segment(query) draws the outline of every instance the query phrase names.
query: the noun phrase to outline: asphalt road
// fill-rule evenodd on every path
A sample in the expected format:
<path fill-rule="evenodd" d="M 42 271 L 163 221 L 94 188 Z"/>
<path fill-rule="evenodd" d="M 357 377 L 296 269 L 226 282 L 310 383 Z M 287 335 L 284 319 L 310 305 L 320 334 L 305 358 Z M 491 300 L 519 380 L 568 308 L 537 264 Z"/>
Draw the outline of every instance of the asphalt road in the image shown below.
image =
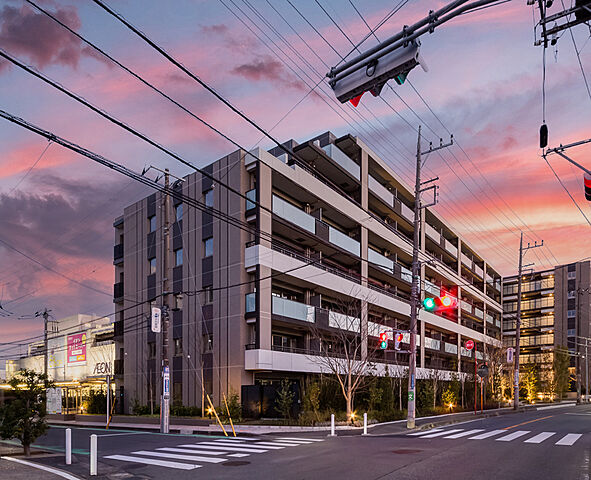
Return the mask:
<path fill-rule="evenodd" d="M 49 457 L 36 461 L 65 469 L 77 475 L 88 478 L 88 438 L 91 433 L 97 433 L 99 451 L 98 478 L 163 479 L 384 479 L 458 479 L 520 479 L 588 479 L 591 472 L 591 405 L 525 412 L 469 421 L 409 434 L 398 424 L 377 426 L 371 429 L 369 436 L 355 435 L 328 437 L 323 434 L 288 434 L 247 437 L 231 440 L 216 436 L 170 435 L 124 431 L 73 429 L 74 464 L 66 468 L 61 457 Z M 54 428 L 38 442 L 55 451 L 63 449 L 64 428 Z"/>

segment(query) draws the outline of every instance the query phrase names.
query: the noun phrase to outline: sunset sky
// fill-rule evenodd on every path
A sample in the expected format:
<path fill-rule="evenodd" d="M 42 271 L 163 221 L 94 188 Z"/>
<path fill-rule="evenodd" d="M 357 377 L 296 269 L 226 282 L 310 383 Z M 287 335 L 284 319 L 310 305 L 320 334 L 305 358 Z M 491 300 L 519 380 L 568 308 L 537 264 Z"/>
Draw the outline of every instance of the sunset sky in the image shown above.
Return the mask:
<path fill-rule="evenodd" d="M 413 69 L 406 84 L 382 91 L 383 99 L 364 96 L 358 109 L 337 102 L 325 80 L 310 93 L 330 67 L 351 50 L 351 45 L 318 5 L 322 5 L 355 44 L 369 32 L 349 0 L 177 0 L 173 2 L 109 0 L 111 6 L 278 139 L 302 141 L 326 131 L 356 134 L 410 183 L 416 146 L 416 129 L 421 123 L 426 141 L 455 138 L 456 145 L 428 158 L 425 173 L 440 176 L 440 203 L 435 209 L 505 276 L 516 271 L 520 228 L 530 243 L 543 238 L 546 246 L 527 255 L 540 268 L 590 257 L 589 236 L 591 229 L 540 155 L 538 132 L 542 119 L 542 48 L 534 46 L 532 8 L 517 0 L 456 18 L 422 38 L 421 52 L 430 70 Z M 125 206 L 150 193 L 143 187 L 53 143 L 31 171 L 48 141 L 0 118 L 0 239 L 55 271 L 48 270 L 0 243 L 0 316 L 0 343 L 42 334 L 41 320 L 26 318 L 46 306 L 58 318 L 78 313 L 112 314 L 113 222 Z M 0 48 L 201 167 L 236 148 L 95 52 L 23 0 L 0 1 Z M 270 149 L 273 144 L 90 0 L 72 1 L 37 0 L 42 7 L 247 148 L 259 145 Z M 5 60 L 0 61 L 1 108 L 137 171 L 152 163 L 181 176 L 190 170 Z M 546 114 L 551 147 L 591 137 L 591 103 L 568 31 L 547 51 Z M 376 32 L 381 41 L 445 4 L 440 2 L 409 1 Z M 591 218 L 590 204 L 584 200 L 582 173 L 554 155 L 550 161 L 586 215 Z M 380 22 L 399 2 L 352 0 L 372 28 Z M 591 65 L 588 27 L 572 29 L 583 67 Z M 581 163 L 591 168 L 591 146 L 568 150 Z M 305 22 L 293 6 L 305 16 L 318 32 Z M 372 37 L 360 49 L 376 45 Z M 563 8 L 555 1 L 550 14 Z M 70 281 L 57 273 L 76 279 L 85 286 Z"/>

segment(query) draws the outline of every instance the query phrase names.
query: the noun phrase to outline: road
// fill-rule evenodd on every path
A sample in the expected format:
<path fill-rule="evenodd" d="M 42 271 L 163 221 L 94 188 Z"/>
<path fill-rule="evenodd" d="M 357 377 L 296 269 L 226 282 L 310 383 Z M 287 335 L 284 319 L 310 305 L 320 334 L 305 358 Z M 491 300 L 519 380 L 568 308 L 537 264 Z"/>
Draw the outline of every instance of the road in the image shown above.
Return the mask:
<path fill-rule="evenodd" d="M 591 405 L 515 413 L 460 423 L 409 434 L 399 424 L 375 426 L 368 436 L 352 435 L 328 437 L 324 434 L 287 434 L 229 439 L 213 436 L 181 435 L 165 435 L 150 433 L 80 429 L 73 430 L 74 464 L 66 470 L 81 476 L 88 477 L 88 436 L 92 433 L 99 435 L 99 478 L 188 479 L 258 479 L 267 478 L 290 479 L 455 479 L 589 479 L 591 450 Z M 63 428 L 54 428 L 38 442 L 55 451 L 63 449 Z M 61 457 L 48 457 L 37 461 L 66 469 Z"/>

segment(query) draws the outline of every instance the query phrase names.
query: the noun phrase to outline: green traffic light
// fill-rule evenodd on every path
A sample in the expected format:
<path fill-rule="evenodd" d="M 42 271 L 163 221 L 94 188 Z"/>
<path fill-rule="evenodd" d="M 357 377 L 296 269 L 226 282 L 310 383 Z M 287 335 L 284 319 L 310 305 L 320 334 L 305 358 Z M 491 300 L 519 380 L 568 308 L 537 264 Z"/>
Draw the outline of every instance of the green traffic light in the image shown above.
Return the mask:
<path fill-rule="evenodd" d="M 424 299 L 423 304 L 424 308 L 428 311 L 432 311 L 435 309 L 436 305 L 435 300 L 432 298 L 429 297 Z"/>
<path fill-rule="evenodd" d="M 380 348 L 383 349 L 387 349 L 387 341 L 384 341 L 380 342 Z"/>

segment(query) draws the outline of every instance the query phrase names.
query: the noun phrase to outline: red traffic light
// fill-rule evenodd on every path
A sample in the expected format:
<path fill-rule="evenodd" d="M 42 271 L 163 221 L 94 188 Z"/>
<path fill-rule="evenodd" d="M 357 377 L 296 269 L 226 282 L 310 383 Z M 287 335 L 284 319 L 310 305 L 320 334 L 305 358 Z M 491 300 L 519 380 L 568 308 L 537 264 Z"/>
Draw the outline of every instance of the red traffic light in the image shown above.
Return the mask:
<path fill-rule="evenodd" d="M 452 297 L 448 296 L 449 295 L 445 295 L 441 297 L 440 296 L 440 300 L 442 307 L 448 308 L 452 306 L 453 305 L 453 301 Z"/>
<path fill-rule="evenodd" d="M 396 342 L 402 342 L 403 338 L 403 334 L 402 333 L 398 333 L 396 336 Z"/>
<path fill-rule="evenodd" d="M 379 338 L 381 342 L 387 341 L 388 339 L 388 337 L 387 332 L 382 332 L 379 334 Z"/>

